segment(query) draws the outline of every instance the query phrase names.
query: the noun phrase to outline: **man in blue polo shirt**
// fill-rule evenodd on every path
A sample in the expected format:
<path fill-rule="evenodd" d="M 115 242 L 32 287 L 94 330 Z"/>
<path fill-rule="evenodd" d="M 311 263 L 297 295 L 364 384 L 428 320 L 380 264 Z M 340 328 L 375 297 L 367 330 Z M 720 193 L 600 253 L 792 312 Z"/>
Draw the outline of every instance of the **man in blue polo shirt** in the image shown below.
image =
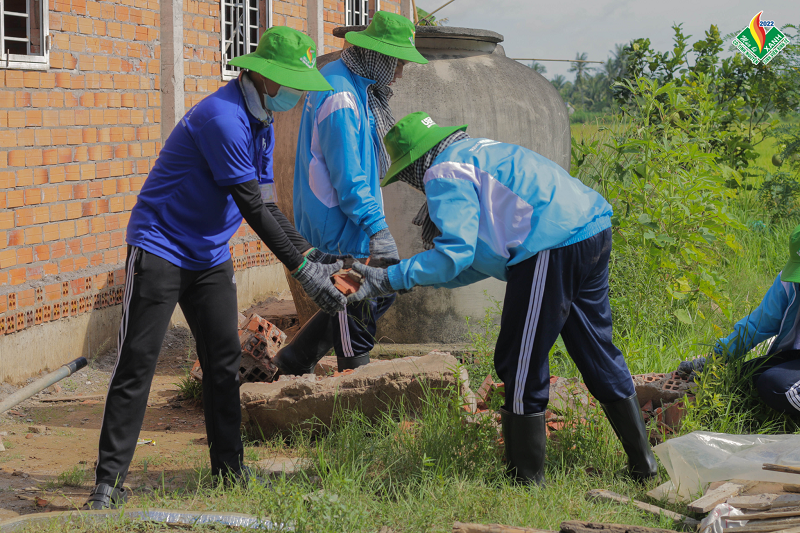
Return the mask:
<path fill-rule="evenodd" d="M 180 305 L 194 337 L 203 374 L 203 402 L 212 473 L 232 482 L 250 476 L 243 466 L 243 447 L 240 435 L 239 369 L 241 349 L 238 336 L 236 285 L 228 243 L 244 219 L 323 310 L 334 315 L 345 308 L 345 297 L 331 284 L 330 275 L 341 268 L 341 260 L 315 250 L 297 233 L 270 200 L 273 138 L 272 112 L 291 109 L 306 90 L 327 90 L 331 88 L 316 68 L 315 44 L 308 36 L 287 27 L 274 27 L 265 32 L 255 52 L 229 62 L 247 70 L 188 111 L 167 139 L 131 213 L 127 231 L 128 252 L 122 317 L 118 338 L 118 356 L 109 387 L 100 435 L 95 487 L 86 506 L 89 510 L 119 506 L 128 497 L 123 485 L 135 449 L 160 348 L 176 303 Z"/>

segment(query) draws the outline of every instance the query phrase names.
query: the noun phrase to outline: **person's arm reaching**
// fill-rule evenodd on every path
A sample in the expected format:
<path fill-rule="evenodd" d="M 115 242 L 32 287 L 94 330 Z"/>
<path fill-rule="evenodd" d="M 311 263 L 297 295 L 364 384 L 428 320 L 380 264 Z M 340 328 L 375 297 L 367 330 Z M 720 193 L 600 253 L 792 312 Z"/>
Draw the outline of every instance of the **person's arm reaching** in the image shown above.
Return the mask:
<path fill-rule="evenodd" d="M 294 271 L 304 260 L 302 253 L 290 239 L 280 224 L 275 218 L 266 204 L 262 204 L 258 180 L 254 179 L 246 182 L 229 186 L 228 189 L 243 217 L 254 231 L 276 256 L 290 271 Z"/>
<path fill-rule="evenodd" d="M 287 237 L 298 251 L 303 255 L 313 247 L 296 229 L 286 217 L 275 203 L 265 203 L 264 205 L 275 220 L 279 225 Z"/>
<path fill-rule="evenodd" d="M 229 186 L 229 190 L 242 215 L 251 227 L 277 257 L 291 272 L 293 277 L 298 280 L 307 294 L 325 312 L 332 315 L 344 309 L 346 301 L 344 295 L 333 286 L 329 277 L 342 268 L 342 261 L 324 265 L 307 260 L 296 248 L 262 201 L 258 182 L 255 178 L 246 182 Z"/>

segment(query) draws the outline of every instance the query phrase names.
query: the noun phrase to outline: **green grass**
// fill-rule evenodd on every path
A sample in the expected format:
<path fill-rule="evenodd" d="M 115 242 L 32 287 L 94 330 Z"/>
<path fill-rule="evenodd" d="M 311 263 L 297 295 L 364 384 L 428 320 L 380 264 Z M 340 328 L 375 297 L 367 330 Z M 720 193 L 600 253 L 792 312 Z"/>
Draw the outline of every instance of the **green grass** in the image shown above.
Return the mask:
<path fill-rule="evenodd" d="M 592 488 L 605 488 L 640 498 L 649 487 L 640 487 L 614 475 L 626 460 L 605 418 L 596 407 L 581 415 L 587 422 L 576 430 L 562 430 L 548 443 L 547 484 L 545 488 L 516 486 L 505 479 L 497 430 L 489 418 L 479 423 L 468 423 L 458 397 L 429 393 L 419 410 L 400 407 L 394 414 L 370 421 L 358 413 L 338 413 L 329 433 L 315 440 L 308 434 L 296 434 L 291 442 L 312 465 L 305 475 L 275 479 L 271 491 L 258 486 L 226 488 L 210 480 L 205 457 L 197 457 L 193 466 L 195 479 L 179 490 L 160 490 L 142 495 L 136 505 L 140 507 L 238 512 L 269 518 L 299 532 L 375 532 L 385 525 L 398 532 L 450 532 L 454 521 L 506 524 L 556 530 L 561 521 L 577 519 L 671 528 L 671 522 L 643 514 L 633 507 L 587 501 L 583 495 Z M 31 530 L 70 533 L 86 529 L 55 526 Z M 122 522 L 108 525 L 103 531 L 128 531 L 131 525 Z M 593 467 L 595 474 L 587 474 L 587 467 Z M 154 526 L 146 531 L 161 531 Z"/>

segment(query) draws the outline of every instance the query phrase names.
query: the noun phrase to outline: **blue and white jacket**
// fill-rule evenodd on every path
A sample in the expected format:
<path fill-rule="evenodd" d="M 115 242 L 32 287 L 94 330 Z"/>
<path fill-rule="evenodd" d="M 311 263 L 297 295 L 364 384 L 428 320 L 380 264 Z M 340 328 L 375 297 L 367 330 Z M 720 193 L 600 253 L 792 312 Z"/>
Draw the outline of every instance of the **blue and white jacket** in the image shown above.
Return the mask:
<path fill-rule="evenodd" d="M 404 260 L 388 269 L 389 280 L 394 290 L 409 289 L 417 284 L 452 288 L 469 284 L 491 276 L 506 281 L 508 269 L 543 250 L 563 247 L 586 239 L 611 227 L 612 207 L 602 196 L 573 177 L 557 164 L 541 155 L 525 148 L 488 139 L 473 138 L 454 143 L 436 158 L 424 177 L 425 189 L 430 217 L 442 234 L 434 240 L 434 248 Z"/>
<path fill-rule="evenodd" d="M 733 332 L 727 337 L 717 340 L 714 350 L 717 354 L 726 354 L 730 357 L 738 358 L 743 356 L 758 344 L 774 336 L 776 337 L 768 351 L 768 355 L 789 350 L 800 349 L 800 319 L 797 283 L 783 282 L 779 274 L 757 308 L 747 316 L 735 324 Z"/>
<path fill-rule="evenodd" d="M 335 90 L 324 92 L 309 92 L 305 100 L 300 126 L 294 176 L 294 218 L 297 229 L 314 246 L 327 253 L 352 255 L 356 257 L 367 257 L 369 253 L 369 237 L 387 227 L 380 188 L 378 153 L 381 140 L 378 134 L 373 116 L 369 109 L 366 90 L 374 81 L 353 74 L 340 59 L 327 65 L 319 70 Z"/>

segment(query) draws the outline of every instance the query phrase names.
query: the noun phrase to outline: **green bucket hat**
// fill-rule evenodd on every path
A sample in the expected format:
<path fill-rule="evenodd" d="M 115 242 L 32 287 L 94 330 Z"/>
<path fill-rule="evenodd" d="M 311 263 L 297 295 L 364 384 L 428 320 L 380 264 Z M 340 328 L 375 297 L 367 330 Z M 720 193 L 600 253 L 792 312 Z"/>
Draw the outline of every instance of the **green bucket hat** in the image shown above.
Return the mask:
<path fill-rule="evenodd" d="M 384 144 L 391 159 L 392 163 L 386 175 L 380 186 L 385 186 L 397 180 L 397 174 L 433 148 L 441 141 L 456 131 L 463 131 L 467 130 L 467 125 L 451 127 L 442 127 L 436 124 L 426 112 L 415 112 L 406 116 L 395 124 L 387 133 L 384 138 Z"/>
<path fill-rule="evenodd" d="M 348 32 L 345 36 L 346 41 L 353 45 L 372 50 L 402 60 L 423 64 L 429 63 L 415 48 L 415 26 L 409 19 L 400 15 L 384 11 L 376 11 L 368 27 L 364 30 L 359 32 Z"/>
<path fill-rule="evenodd" d="M 781 280 L 785 282 L 800 283 L 800 226 L 797 226 L 793 231 L 790 238 L 789 247 L 790 257 L 781 274 Z"/>
<path fill-rule="evenodd" d="M 253 71 L 283 86 L 302 91 L 328 91 L 333 89 L 316 67 L 316 45 L 310 37 L 294 29 L 283 26 L 275 26 L 265 31 L 258 44 L 256 51 L 230 60 L 228 64 Z"/>

